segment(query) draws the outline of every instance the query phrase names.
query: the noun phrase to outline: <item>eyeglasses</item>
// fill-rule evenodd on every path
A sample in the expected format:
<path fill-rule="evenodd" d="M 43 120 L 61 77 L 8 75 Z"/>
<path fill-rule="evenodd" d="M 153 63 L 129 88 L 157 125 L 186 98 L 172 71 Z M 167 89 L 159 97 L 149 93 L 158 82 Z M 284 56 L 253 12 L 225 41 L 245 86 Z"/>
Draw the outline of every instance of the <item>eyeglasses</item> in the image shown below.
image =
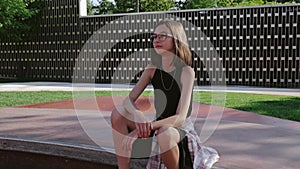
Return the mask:
<path fill-rule="evenodd" d="M 151 38 L 151 42 L 155 42 L 153 41 L 156 40 L 160 42 L 163 42 L 164 41 L 169 37 L 173 38 L 173 35 L 165 33 L 160 33 L 162 34 L 155 34 L 151 35 L 150 40 Z"/>

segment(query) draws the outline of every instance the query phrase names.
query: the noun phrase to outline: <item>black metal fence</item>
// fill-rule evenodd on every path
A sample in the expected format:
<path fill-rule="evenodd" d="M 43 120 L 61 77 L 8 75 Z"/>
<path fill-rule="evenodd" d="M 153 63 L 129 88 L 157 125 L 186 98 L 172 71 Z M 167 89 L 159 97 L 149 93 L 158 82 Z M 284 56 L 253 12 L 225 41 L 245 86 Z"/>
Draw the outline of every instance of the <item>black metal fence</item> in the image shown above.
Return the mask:
<path fill-rule="evenodd" d="M 254 7 L 211 9 L 130 14 L 79 17 L 79 0 L 44 0 L 45 4 L 41 18 L 37 22 L 39 28 L 32 40 L 20 42 L 0 40 L 0 75 L 1 79 L 28 80 L 72 81 L 104 83 L 127 83 L 136 82 L 145 65 L 149 64 L 152 48 L 149 37 L 155 24 L 163 19 L 168 18 L 180 21 L 185 27 L 189 42 L 194 58 L 193 66 L 196 72 L 196 81 L 198 85 L 221 85 L 219 84 L 276 87 L 300 87 L 300 5 L 289 5 Z"/>

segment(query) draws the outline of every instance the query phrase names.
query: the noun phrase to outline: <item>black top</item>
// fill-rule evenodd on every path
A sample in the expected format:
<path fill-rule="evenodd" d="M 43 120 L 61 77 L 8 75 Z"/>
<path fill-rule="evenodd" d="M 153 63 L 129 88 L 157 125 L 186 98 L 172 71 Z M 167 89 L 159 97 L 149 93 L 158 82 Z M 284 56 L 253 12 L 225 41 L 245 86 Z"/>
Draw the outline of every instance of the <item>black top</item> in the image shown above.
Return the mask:
<path fill-rule="evenodd" d="M 151 82 L 154 88 L 154 101 L 156 112 L 156 116 L 157 120 L 163 119 L 171 116 L 176 114 L 176 112 L 180 98 L 181 94 L 182 85 L 180 80 L 182 69 L 184 66 L 184 64 L 180 64 L 174 71 L 170 72 L 166 72 L 160 68 L 156 68 L 156 69 L 155 73 Z M 192 109 L 192 94 L 189 109 L 187 115 L 187 117 L 189 117 L 191 113 Z"/>

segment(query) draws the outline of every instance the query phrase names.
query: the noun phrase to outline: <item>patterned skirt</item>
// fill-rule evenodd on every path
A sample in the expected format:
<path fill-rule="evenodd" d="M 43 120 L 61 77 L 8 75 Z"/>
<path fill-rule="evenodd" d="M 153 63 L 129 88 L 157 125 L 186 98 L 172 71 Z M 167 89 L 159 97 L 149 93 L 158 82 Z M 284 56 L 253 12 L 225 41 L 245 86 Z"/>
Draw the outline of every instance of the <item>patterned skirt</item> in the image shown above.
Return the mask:
<path fill-rule="evenodd" d="M 216 150 L 212 148 L 204 146 L 203 147 L 201 143 L 197 133 L 194 128 L 191 118 L 187 118 L 184 125 L 178 128 L 178 129 L 183 130 L 187 133 L 184 139 L 178 144 L 180 151 L 180 169 L 185 169 L 189 168 L 198 169 L 208 169 L 212 167 L 214 163 L 215 163 L 219 160 L 219 156 Z M 153 137 L 151 155 L 147 164 L 147 169 L 166 169 L 166 168 L 160 156 L 160 152 L 158 143 L 156 137 Z M 192 164 L 186 163 L 187 159 L 184 159 L 188 157 Z"/>

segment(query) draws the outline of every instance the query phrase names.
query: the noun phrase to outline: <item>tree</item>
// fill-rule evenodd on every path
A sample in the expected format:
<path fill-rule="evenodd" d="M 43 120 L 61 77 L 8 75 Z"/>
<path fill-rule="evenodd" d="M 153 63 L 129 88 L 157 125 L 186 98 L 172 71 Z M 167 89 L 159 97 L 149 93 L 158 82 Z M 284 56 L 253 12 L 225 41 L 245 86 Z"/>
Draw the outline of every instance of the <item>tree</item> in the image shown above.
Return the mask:
<path fill-rule="evenodd" d="M 99 6 L 97 6 L 98 12 L 93 14 L 104 14 L 123 13 L 138 12 L 136 11 L 143 12 L 163 11 L 176 10 L 194 9 L 207 8 L 218 8 L 222 7 L 245 6 L 258 6 L 267 4 L 290 3 L 300 2 L 300 0 L 275 0 L 277 1 L 269 0 L 114 0 L 114 4 L 111 0 L 98 0 Z M 137 5 L 139 5 L 139 10 L 137 10 Z"/>
<path fill-rule="evenodd" d="M 137 10 L 137 0 L 115 0 L 113 4 L 110 0 L 99 0 L 99 14 L 104 14 L 119 13 L 123 13 L 138 12 L 136 11 L 142 12 L 161 11 L 166 11 L 171 10 L 175 8 L 175 0 L 139 0 L 139 10 Z"/>
<path fill-rule="evenodd" d="M 29 19 L 33 19 L 34 16 L 37 15 L 40 10 L 41 6 L 41 2 L 39 2 L 35 0 L 0 0 L 0 41 L 10 40 L 17 41 L 22 40 L 24 34 L 30 34 L 30 32 L 34 32 L 36 24 L 32 21 Z"/>
<path fill-rule="evenodd" d="M 135 10 L 136 6 L 135 5 L 136 1 L 134 0 L 115 0 L 115 5 L 116 5 L 114 13 L 127 13 L 137 11 Z"/>
<path fill-rule="evenodd" d="M 87 14 L 89 15 L 93 15 L 93 5 L 91 1 L 92 0 L 86 0 L 87 10 Z"/>
<path fill-rule="evenodd" d="M 113 14 L 115 10 L 116 10 L 114 5 L 111 1 L 107 0 L 98 0 L 99 5 L 98 8 L 99 11 L 96 13 L 94 14 Z"/>
<path fill-rule="evenodd" d="M 182 6 L 181 9 L 192 9 L 207 8 L 211 8 L 216 7 L 217 3 L 217 0 L 187 0 L 184 2 L 182 2 Z"/>
<path fill-rule="evenodd" d="M 244 0 L 239 3 L 235 4 L 235 6 L 258 6 L 263 5 L 266 3 L 262 0 Z"/>
<path fill-rule="evenodd" d="M 160 11 L 167 11 L 175 8 L 175 1 L 173 0 L 140 0 L 140 11 L 143 12 Z"/>
<path fill-rule="evenodd" d="M 271 4 L 288 3 L 295 3 L 300 2 L 300 0 L 181 0 L 176 3 L 177 10 L 178 8 L 179 10 L 186 9 L 190 9 L 209 8 L 227 7 L 240 6 L 259 6 L 267 4 Z"/>

